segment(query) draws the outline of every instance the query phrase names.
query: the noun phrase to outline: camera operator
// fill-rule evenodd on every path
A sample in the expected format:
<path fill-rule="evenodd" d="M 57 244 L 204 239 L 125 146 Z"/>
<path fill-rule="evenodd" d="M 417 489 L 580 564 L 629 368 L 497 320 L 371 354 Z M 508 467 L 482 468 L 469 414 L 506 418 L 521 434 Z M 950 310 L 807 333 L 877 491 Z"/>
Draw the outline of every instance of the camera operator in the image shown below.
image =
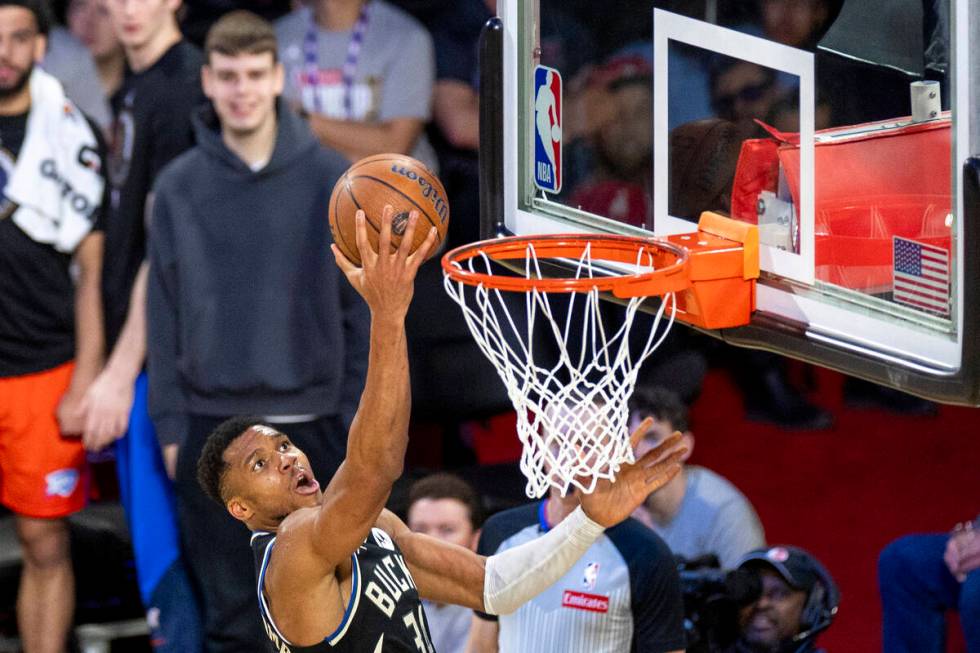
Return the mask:
<path fill-rule="evenodd" d="M 740 607 L 738 614 L 738 637 L 734 644 L 725 649 L 725 653 L 815 653 L 817 636 L 831 625 L 839 603 L 839 591 L 831 575 L 811 554 L 797 547 L 777 546 L 766 549 L 759 549 L 746 554 L 739 563 L 738 570 L 753 573 L 758 579 L 760 592 L 755 600 Z"/>

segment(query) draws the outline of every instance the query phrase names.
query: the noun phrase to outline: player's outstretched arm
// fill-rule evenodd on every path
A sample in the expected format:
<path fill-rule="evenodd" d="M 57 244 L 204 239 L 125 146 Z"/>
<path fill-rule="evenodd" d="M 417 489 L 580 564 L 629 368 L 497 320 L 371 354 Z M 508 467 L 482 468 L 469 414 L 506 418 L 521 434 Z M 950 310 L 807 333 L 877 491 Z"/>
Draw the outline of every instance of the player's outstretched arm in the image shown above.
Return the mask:
<path fill-rule="evenodd" d="M 676 433 L 635 463 L 622 466 L 615 482 L 599 483 L 593 495 L 583 496 L 582 506 L 541 538 L 489 557 L 480 556 L 469 550 L 410 530 L 394 515 L 387 511 L 382 514 L 378 524 L 393 536 L 411 570 L 421 596 L 438 602 L 462 605 L 491 614 L 507 614 L 554 583 L 571 568 L 607 527 L 614 526 L 631 514 L 649 494 L 661 488 L 680 471 L 681 460 L 686 450 L 681 444 L 680 434 Z M 633 433 L 634 446 L 650 427 L 648 419 Z"/>
<path fill-rule="evenodd" d="M 377 519 L 390 493 L 392 485 L 402 472 L 407 443 L 411 401 L 405 325 L 405 319 L 412 297 L 416 272 L 435 242 L 435 228 L 415 252 L 410 251 L 419 214 L 411 214 L 400 246 L 392 252 L 391 241 L 393 209 L 387 205 L 383 212 L 377 254 L 368 242 L 364 212 L 357 211 L 357 242 L 363 267 L 353 266 L 333 244 L 333 251 L 339 266 L 351 284 L 366 301 L 371 313 L 370 346 L 365 386 L 348 437 L 346 458 L 325 490 L 322 503 L 314 518 L 310 542 L 316 554 L 326 566 L 334 565 L 347 557 L 362 543 Z"/>

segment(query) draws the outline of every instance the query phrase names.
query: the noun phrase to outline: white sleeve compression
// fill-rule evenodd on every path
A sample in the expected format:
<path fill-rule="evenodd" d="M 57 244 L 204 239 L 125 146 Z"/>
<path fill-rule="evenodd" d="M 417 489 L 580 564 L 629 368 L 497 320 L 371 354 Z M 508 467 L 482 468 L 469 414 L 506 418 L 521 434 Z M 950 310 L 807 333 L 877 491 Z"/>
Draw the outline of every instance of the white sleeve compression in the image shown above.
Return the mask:
<path fill-rule="evenodd" d="M 559 524 L 542 537 L 487 558 L 485 565 L 484 612 L 495 615 L 511 613 L 524 603 L 556 582 L 572 567 L 604 531 L 604 527 L 591 520 L 579 506 Z"/>

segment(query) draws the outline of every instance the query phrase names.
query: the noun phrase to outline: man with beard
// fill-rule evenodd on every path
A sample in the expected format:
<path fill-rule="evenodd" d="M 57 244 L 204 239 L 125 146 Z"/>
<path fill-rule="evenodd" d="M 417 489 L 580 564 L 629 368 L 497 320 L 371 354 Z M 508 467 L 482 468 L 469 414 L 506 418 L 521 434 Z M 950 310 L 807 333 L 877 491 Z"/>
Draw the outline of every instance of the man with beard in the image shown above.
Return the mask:
<path fill-rule="evenodd" d="M 745 555 L 737 568 L 757 574 L 761 592 L 756 600 L 741 608 L 738 617 L 739 638 L 725 653 L 808 653 L 816 651 L 816 637 L 830 626 L 837 611 L 840 598 L 839 591 L 829 573 L 811 554 L 797 547 L 777 546 L 766 549 L 758 549 Z"/>
<path fill-rule="evenodd" d="M 30 653 L 62 653 L 74 610 L 74 578 L 66 517 L 84 507 L 87 496 L 87 471 L 82 443 L 82 399 L 102 363 L 103 339 L 99 287 L 103 239 L 97 224 L 104 186 L 98 129 L 66 98 L 60 82 L 36 66 L 45 52 L 49 21 L 41 0 L 1 0 L 0 5 L 0 281 L 0 503 L 15 513 L 15 526 L 24 559 L 17 602 L 18 626 L 24 650 Z M 77 283 L 70 271 L 77 265 Z"/>

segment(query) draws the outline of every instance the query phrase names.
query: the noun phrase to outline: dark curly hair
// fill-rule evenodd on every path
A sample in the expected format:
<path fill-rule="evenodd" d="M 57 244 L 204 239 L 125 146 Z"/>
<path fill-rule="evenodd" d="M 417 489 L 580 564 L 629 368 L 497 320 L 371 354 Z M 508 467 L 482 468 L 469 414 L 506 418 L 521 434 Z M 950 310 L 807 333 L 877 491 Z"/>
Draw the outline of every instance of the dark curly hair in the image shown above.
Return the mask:
<path fill-rule="evenodd" d="M 651 416 L 660 421 L 669 423 L 673 430 L 684 432 L 689 430 L 688 412 L 687 408 L 676 393 L 666 388 L 655 386 L 638 386 L 629 400 L 629 410 L 634 413 L 638 413 L 640 417 Z"/>
<path fill-rule="evenodd" d="M 265 425 L 263 420 L 256 416 L 240 416 L 228 419 L 215 428 L 209 435 L 198 460 L 197 469 L 197 478 L 201 487 L 208 496 L 223 506 L 225 501 L 222 491 L 223 478 L 228 466 L 223 457 L 224 453 L 230 444 L 251 427 L 258 425 Z"/>
<path fill-rule="evenodd" d="M 0 7 L 9 6 L 17 6 L 28 10 L 34 15 L 39 33 L 45 36 L 49 35 L 52 21 L 52 15 L 51 8 L 45 0 L 0 0 Z"/>
<path fill-rule="evenodd" d="M 453 499 L 459 501 L 467 508 L 471 525 L 474 530 L 482 526 L 484 514 L 483 502 L 473 486 L 458 476 L 448 473 L 436 473 L 420 479 L 413 484 L 409 492 L 409 510 L 418 501 L 422 499 Z"/>

